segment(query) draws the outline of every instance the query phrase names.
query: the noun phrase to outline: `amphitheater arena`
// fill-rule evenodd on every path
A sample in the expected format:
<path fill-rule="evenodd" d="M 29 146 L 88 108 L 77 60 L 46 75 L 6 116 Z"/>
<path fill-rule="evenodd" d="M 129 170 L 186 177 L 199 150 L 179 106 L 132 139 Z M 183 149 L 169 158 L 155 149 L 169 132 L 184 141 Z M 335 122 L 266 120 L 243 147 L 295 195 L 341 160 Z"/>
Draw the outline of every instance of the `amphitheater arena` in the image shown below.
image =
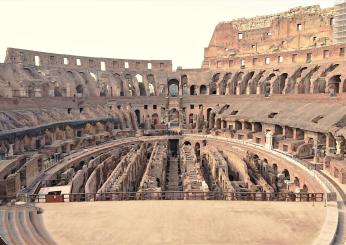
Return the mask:
<path fill-rule="evenodd" d="M 0 218 L 0 234 L 3 244 L 345 244 L 344 206 L 346 186 L 345 140 L 346 134 L 346 81 L 345 44 L 338 42 L 333 29 L 337 19 L 337 8 L 322 9 L 318 6 L 310 6 L 272 15 L 220 23 L 216 26 L 209 45 L 205 50 L 201 68 L 172 70 L 172 60 L 133 60 L 85 57 L 8 48 L 5 62 L 0 65 Z"/>

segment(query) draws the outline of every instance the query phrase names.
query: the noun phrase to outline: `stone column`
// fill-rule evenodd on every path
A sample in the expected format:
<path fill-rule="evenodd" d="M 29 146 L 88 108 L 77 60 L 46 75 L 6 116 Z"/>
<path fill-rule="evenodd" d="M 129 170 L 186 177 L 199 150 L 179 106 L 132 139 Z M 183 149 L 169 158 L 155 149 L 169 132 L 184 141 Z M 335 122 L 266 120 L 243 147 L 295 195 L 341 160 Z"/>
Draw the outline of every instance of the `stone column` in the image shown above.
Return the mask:
<path fill-rule="evenodd" d="M 261 88 L 259 83 L 256 88 L 256 93 L 257 95 L 261 94 Z"/>
<path fill-rule="evenodd" d="M 314 161 L 315 163 L 319 163 L 320 148 L 319 150 L 318 147 L 318 139 L 316 138 L 315 137 L 313 141 L 314 157 Z"/>
<path fill-rule="evenodd" d="M 271 150 L 273 149 L 273 133 L 271 131 L 267 131 L 266 134 L 266 139 L 265 148 Z"/>
<path fill-rule="evenodd" d="M 240 95 L 240 94 L 241 90 L 240 92 L 241 88 L 241 84 L 239 83 L 237 83 L 236 91 L 236 95 Z"/>
<path fill-rule="evenodd" d="M 14 155 L 13 148 L 13 144 L 9 144 L 8 156 L 11 157 Z"/>
<path fill-rule="evenodd" d="M 336 136 L 336 154 L 343 158 L 344 156 L 345 140 L 342 136 L 338 136 L 337 138 Z"/>
<path fill-rule="evenodd" d="M 200 95 L 200 86 L 196 85 L 195 86 L 195 95 L 198 96 Z"/>

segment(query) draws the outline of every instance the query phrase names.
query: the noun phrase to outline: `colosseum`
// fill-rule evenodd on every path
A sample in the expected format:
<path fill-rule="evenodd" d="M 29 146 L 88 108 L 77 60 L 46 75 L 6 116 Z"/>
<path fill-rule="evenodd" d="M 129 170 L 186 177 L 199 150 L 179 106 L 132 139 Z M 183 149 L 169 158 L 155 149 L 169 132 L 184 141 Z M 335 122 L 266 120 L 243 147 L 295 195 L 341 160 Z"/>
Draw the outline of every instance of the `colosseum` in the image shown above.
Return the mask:
<path fill-rule="evenodd" d="M 345 244 L 346 161 L 345 157 L 346 119 L 346 3 L 339 3 L 335 7 L 324 9 L 318 6 L 300 7 L 272 15 L 221 22 L 216 26 L 204 55 L 201 68 L 192 69 L 174 68 L 171 60 L 142 60 L 101 58 L 60 54 L 13 48 L 7 48 L 5 61 L 0 66 L 0 244 L 281 244 Z"/>

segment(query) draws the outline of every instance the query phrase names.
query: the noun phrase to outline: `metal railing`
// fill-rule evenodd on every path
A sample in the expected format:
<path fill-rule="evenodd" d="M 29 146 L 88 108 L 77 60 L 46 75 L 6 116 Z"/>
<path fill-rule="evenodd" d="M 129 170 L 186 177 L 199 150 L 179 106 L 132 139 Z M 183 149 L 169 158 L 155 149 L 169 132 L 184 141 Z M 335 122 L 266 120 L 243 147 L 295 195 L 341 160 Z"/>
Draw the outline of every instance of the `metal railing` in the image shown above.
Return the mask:
<path fill-rule="evenodd" d="M 276 193 L 254 192 L 194 192 L 172 191 L 165 191 L 161 192 L 121 192 L 99 193 L 75 193 L 56 195 L 50 195 L 38 194 L 28 195 L 26 201 L 30 203 L 55 202 L 72 202 L 95 201 L 126 201 L 149 200 L 213 200 L 236 201 L 275 201 L 298 202 L 323 202 L 325 197 L 324 193 Z"/>

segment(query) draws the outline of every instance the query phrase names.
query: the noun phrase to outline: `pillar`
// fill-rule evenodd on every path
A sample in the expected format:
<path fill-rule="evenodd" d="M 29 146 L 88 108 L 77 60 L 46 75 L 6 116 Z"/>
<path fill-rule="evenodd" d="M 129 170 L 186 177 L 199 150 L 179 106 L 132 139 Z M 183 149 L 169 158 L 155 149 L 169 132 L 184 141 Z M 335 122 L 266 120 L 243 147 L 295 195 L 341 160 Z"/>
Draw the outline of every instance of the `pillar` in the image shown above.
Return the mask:
<path fill-rule="evenodd" d="M 271 131 L 267 131 L 266 134 L 266 139 L 265 148 L 271 150 L 273 149 L 273 133 Z"/>
<path fill-rule="evenodd" d="M 344 154 L 345 140 L 342 136 L 338 136 L 337 138 L 336 136 L 336 154 L 340 156 L 343 160 L 344 157 Z"/>
<path fill-rule="evenodd" d="M 9 144 L 8 157 L 12 157 L 14 155 L 13 148 L 13 144 Z"/>

